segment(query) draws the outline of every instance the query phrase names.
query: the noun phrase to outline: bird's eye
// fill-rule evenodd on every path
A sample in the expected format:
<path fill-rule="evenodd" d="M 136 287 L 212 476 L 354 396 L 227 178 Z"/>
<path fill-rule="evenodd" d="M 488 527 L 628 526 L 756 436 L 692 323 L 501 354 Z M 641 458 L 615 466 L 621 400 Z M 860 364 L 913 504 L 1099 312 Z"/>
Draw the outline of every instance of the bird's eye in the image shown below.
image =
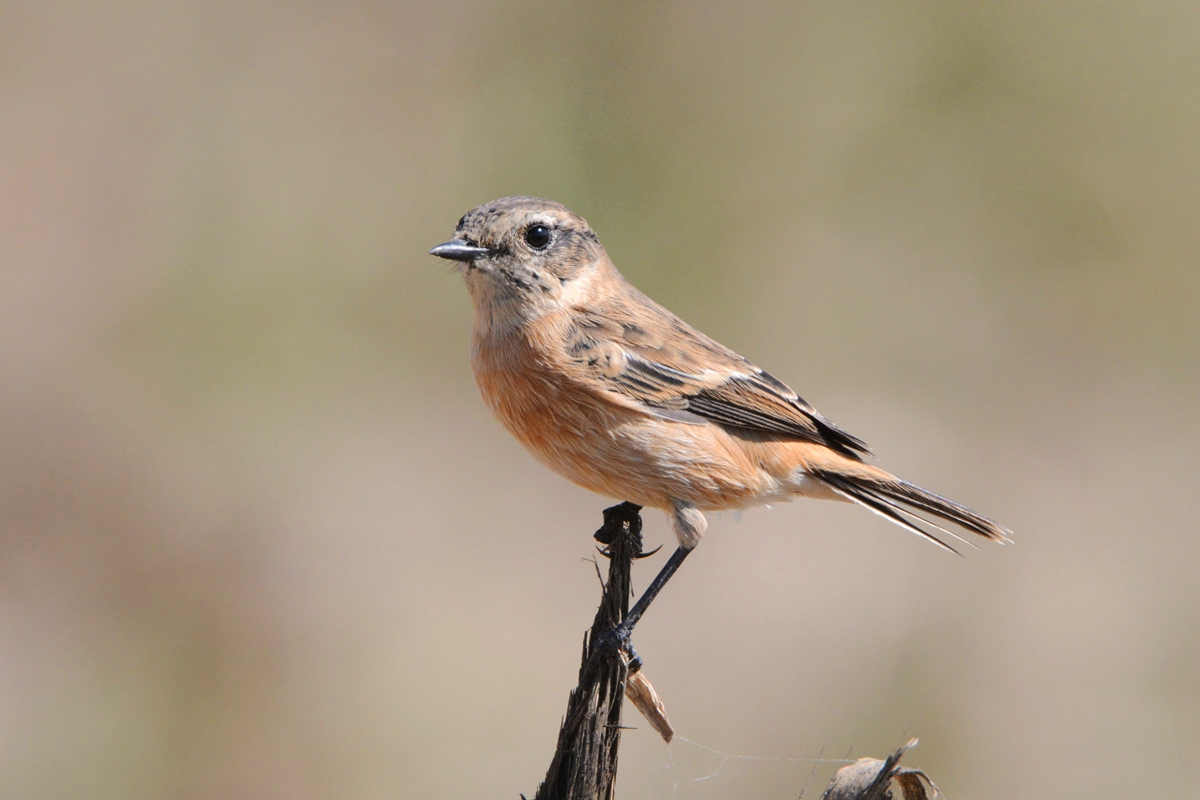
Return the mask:
<path fill-rule="evenodd" d="M 545 248 L 550 240 L 550 231 L 548 227 L 544 225 L 533 225 L 525 233 L 524 237 L 527 244 L 533 249 L 538 250 Z"/>

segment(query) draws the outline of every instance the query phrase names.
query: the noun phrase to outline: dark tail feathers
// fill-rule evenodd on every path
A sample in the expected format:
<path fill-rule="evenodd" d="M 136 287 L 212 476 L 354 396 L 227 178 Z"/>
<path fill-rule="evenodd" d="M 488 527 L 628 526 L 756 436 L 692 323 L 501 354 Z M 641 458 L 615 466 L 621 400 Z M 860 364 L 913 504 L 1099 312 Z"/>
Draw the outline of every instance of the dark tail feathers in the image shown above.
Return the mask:
<path fill-rule="evenodd" d="M 958 551 L 916 523 L 924 523 L 967 544 L 971 543 L 918 512 L 949 522 L 989 539 L 1002 542 L 1010 541 L 1010 530 L 962 505 L 882 472 L 880 476 L 873 476 L 843 472 L 816 470 L 812 474 L 842 496 L 866 507 L 886 518 L 952 552 Z"/>

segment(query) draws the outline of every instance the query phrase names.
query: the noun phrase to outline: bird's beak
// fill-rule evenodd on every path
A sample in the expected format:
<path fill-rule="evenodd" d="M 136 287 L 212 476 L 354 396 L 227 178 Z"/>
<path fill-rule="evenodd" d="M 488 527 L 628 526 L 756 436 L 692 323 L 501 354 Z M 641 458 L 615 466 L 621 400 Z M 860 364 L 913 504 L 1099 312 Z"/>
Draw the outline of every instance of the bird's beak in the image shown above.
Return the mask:
<path fill-rule="evenodd" d="M 460 240 L 452 240 L 432 248 L 429 253 L 439 257 L 459 261 L 470 261 L 487 255 L 490 251 L 486 248 L 475 246 Z"/>

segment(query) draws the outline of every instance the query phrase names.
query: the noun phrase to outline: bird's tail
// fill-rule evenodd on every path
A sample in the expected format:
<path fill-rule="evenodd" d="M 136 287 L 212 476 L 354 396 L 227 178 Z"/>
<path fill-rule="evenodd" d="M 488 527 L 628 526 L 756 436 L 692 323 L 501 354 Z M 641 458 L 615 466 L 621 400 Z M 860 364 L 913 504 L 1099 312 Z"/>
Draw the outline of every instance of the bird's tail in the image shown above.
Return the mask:
<path fill-rule="evenodd" d="M 1002 542 L 1010 541 L 1011 531 L 986 517 L 962 505 L 909 483 L 873 466 L 857 463 L 847 468 L 823 468 L 810 469 L 809 473 L 845 499 L 863 505 L 878 514 L 952 552 L 959 552 L 917 523 L 923 523 L 965 543 L 969 542 L 929 517 L 948 522 L 989 539 Z"/>

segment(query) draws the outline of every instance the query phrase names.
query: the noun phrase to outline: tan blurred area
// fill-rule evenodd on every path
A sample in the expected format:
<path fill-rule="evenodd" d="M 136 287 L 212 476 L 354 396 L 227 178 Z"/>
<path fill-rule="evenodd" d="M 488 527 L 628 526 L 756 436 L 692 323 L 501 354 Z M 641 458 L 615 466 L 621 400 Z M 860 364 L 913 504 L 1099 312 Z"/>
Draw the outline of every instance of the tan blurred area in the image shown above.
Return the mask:
<path fill-rule="evenodd" d="M 592 536 L 608 503 L 547 472 L 487 415 L 471 382 L 467 351 L 471 308 L 458 276 L 427 253 L 469 208 L 504 194 L 535 194 L 563 202 L 590 220 L 619 267 L 642 290 L 787 382 L 837 424 L 872 443 L 883 467 L 989 514 L 1016 531 L 1016 544 L 953 557 L 853 506 L 807 502 L 713 518 L 707 537 L 640 626 L 634 641 L 681 737 L 668 748 L 630 709 L 617 792 L 624 798 L 796 797 L 807 780 L 813 797 L 842 758 L 884 754 L 915 734 L 923 743 L 908 756 L 954 798 L 1195 797 L 1200 777 L 1200 402 L 1200 8 L 1191 3 L 618 3 L 11 2 L 0 5 L 0 790 L 2 798 L 468 798 L 530 795 L 546 769 L 598 595 Z M 671 543 L 661 512 L 646 512 L 648 545 Z M 644 586 L 663 557 L 635 568 Z"/>

